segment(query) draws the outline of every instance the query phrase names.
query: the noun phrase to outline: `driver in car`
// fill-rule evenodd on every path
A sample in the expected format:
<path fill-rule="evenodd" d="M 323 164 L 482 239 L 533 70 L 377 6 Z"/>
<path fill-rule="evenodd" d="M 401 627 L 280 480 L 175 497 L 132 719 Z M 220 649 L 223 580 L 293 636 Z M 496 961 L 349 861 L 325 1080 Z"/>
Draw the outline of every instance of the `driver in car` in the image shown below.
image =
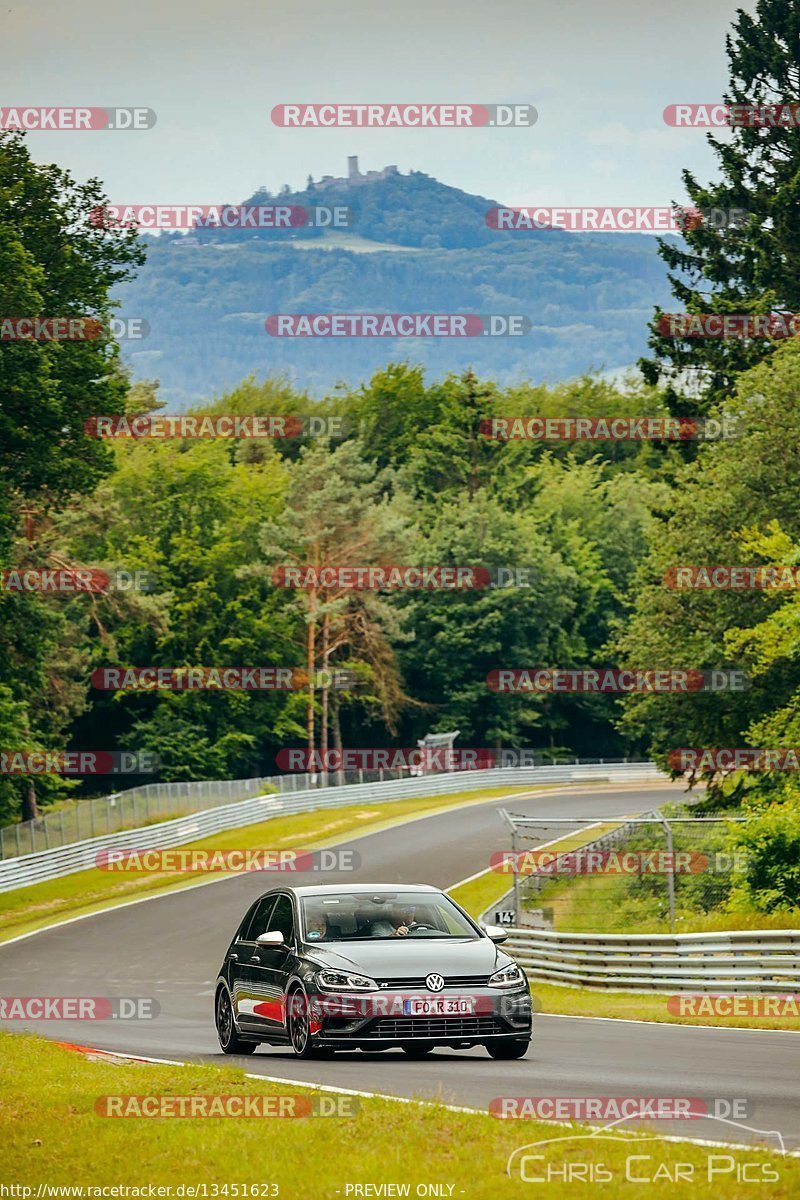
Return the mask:
<path fill-rule="evenodd" d="M 393 936 L 406 937 L 415 926 L 414 915 L 414 909 L 406 908 L 395 912 L 392 922 L 385 920 L 380 920 L 372 923 L 370 935 L 374 937 L 386 937 Z"/>

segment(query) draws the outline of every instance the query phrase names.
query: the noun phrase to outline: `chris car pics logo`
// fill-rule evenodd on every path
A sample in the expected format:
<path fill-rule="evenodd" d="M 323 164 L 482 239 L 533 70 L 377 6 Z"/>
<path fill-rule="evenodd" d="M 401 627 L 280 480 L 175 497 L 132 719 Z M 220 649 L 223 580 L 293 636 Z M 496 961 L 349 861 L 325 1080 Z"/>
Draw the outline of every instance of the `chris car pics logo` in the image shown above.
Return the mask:
<path fill-rule="evenodd" d="M 737 1143 L 745 1140 L 744 1131 L 761 1139 L 772 1139 L 766 1146 L 730 1153 L 721 1148 L 704 1146 L 699 1161 L 693 1163 L 657 1135 L 629 1137 L 617 1127 L 629 1120 L 641 1120 L 640 1115 L 627 1116 L 585 1133 L 568 1133 L 520 1146 L 508 1156 L 505 1172 L 523 1184 L 596 1184 L 616 1182 L 639 1184 L 678 1183 L 693 1185 L 704 1183 L 766 1184 L 780 1181 L 780 1156 L 785 1154 L 784 1138 L 778 1130 L 759 1129 L 714 1113 L 697 1114 L 735 1128 Z"/>

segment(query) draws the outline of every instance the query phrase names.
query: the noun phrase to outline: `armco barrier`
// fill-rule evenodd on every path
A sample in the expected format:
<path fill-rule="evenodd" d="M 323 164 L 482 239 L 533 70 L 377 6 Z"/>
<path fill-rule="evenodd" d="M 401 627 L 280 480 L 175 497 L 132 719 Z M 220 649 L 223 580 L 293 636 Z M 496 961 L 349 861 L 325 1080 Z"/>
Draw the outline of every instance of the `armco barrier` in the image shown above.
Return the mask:
<path fill-rule="evenodd" d="M 148 783 L 106 795 L 60 804 L 55 808 L 45 810 L 35 818 L 0 826 L 0 860 L 21 857 L 101 836 L 110 835 L 271 793 L 294 793 L 312 788 L 409 779 L 409 768 L 376 767 L 371 769 L 357 768 L 324 775 L 286 774 L 245 779 L 201 780 Z M 535 752 L 525 751 L 525 762 L 503 764 L 529 767 L 621 763 L 628 759 L 558 757 L 547 759 Z M 436 737 L 449 735 L 432 735 L 431 745 L 436 745 Z"/>
<path fill-rule="evenodd" d="M 482 788 L 524 785 L 536 786 L 545 783 L 654 781 L 665 778 L 654 764 L 647 762 L 497 769 L 436 774 L 402 780 L 322 788 L 311 788 L 286 794 L 261 796 L 209 809 L 141 828 L 92 838 L 36 853 L 0 861 L 0 893 L 94 867 L 98 851 L 111 848 L 160 849 L 176 847 L 223 831 L 261 822 L 276 816 L 363 803 L 371 804 L 417 796 L 436 795 Z"/>
<path fill-rule="evenodd" d="M 531 978 L 572 985 L 640 991 L 723 993 L 793 993 L 800 990 L 800 930 L 743 931 L 684 934 L 587 934 L 512 928 L 504 948 L 521 964 Z"/>

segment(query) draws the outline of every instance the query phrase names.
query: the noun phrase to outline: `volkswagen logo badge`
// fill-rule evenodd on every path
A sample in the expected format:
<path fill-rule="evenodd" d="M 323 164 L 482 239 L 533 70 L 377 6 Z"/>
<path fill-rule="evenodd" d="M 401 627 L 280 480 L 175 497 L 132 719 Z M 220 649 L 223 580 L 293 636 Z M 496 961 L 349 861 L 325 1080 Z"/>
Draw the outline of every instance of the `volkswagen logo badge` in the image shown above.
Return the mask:
<path fill-rule="evenodd" d="M 444 987 L 444 979 L 439 973 L 431 973 L 426 978 L 426 987 L 431 991 L 436 992 L 441 991 Z"/>

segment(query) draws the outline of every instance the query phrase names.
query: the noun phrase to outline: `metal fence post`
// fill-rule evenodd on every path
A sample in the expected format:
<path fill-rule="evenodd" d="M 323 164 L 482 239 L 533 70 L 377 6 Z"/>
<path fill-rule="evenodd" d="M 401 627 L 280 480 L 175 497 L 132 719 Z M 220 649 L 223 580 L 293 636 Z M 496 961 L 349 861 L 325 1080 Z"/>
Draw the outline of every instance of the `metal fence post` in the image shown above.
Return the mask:
<path fill-rule="evenodd" d="M 514 902 L 514 923 L 515 927 L 519 927 L 521 923 L 520 912 L 521 914 L 521 905 L 520 884 L 518 866 L 517 839 L 516 830 L 512 829 L 511 843 L 512 845 L 513 886 Z"/>
<path fill-rule="evenodd" d="M 664 818 L 660 810 L 653 810 L 659 818 L 664 828 L 666 837 L 667 865 L 666 875 L 669 910 L 670 931 L 675 932 L 675 891 L 674 868 L 673 841 L 672 831 L 668 821 Z"/>

